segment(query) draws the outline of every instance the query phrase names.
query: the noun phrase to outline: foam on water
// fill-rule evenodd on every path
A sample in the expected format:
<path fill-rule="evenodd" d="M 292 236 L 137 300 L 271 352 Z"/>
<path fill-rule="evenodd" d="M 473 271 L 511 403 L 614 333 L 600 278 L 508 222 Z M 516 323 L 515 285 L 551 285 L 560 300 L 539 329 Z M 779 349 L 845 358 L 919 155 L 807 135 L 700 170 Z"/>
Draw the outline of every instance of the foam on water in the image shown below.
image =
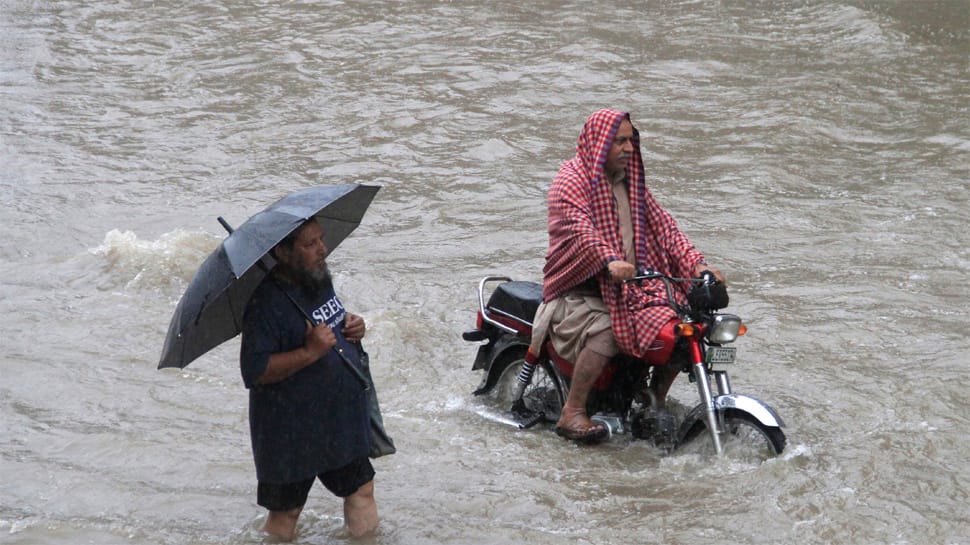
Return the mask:
<path fill-rule="evenodd" d="M 103 260 L 104 270 L 108 276 L 115 279 L 121 288 L 132 290 L 149 289 L 182 288 L 191 279 L 204 259 L 221 241 L 204 232 L 193 232 L 177 229 L 164 234 L 155 240 L 142 240 L 133 232 L 114 229 L 108 232 L 100 245 L 91 249 L 89 253 Z"/>

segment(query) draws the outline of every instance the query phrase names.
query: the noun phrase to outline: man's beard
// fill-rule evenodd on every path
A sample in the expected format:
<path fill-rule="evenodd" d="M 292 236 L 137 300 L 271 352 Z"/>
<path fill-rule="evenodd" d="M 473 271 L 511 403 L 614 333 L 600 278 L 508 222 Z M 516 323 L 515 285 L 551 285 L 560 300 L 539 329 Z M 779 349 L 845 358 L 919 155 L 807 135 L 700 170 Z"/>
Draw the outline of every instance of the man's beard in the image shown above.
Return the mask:
<path fill-rule="evenodd" d="M 314 294 L 318 294 L 333 285 L 331 273 L 328 266 L 325 264 L 320 267 L 300 268 L 295 268 L 285 267 L 285 272 L 299 285 L 304 289 Z"/>
<path fill-rule="evenodd" d="M 617 182 L 625 178 L 626 178 L 626 170 L 627 162 L 631 155 L 625 153 L 618 156 L 617 164 L 615 169 L 609 168 L 610 164 L 604 169 L 608 179 L 612 182 Z"/>

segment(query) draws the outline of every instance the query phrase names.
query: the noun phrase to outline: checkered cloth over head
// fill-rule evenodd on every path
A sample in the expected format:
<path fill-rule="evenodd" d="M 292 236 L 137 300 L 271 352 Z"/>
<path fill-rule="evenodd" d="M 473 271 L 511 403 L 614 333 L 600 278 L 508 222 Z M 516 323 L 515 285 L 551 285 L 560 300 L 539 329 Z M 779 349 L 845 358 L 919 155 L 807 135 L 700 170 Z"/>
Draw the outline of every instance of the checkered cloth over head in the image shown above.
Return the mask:
<path fill-rule="evenodd" d="M 593 113 L 586 122 L 579 137 L 574 158 L 563 164 L 548 193 L 549 245 L 544 269 L 543 298 L 548 302 L 594 276 L 598 282 L 604 301 L 610 310 L 613 333 L 621 351 L 642 358 L 659 331 L 676 313 L 667 305 L 665 288 L 659 280 L 645 282 L 640 286 L 613 282 L 607 270 L 608 263 L 624 256 L 617 210 L 610 181 L 605 178 L 604 165 L 621 122 L 630 119 L 629 113 L 603 109 Z M 634 152 L 628 160 L 627 170 L 637 264 L 672 276 L 687 277 L 703 257 L 680 230 L 672 216 L 657 203 L 646 186 L 638 131 L 634 130 Z M 685 291 L 674 291 L 679 303 L 685 303 Z"/>

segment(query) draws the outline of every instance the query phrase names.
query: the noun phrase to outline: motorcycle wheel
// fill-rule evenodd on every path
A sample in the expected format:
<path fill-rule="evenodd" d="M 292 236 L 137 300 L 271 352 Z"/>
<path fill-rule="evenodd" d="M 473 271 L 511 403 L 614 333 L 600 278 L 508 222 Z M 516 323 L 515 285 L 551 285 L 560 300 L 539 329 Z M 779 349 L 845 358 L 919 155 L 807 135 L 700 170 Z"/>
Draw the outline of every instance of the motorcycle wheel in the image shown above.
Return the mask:
<path fill-rule="evenodd" d="M 542 419 L 548 422 L 554 422 L 558 420 L 565 398 L 562 386 L 548 361 L 542 360 L 537 366 L 529 383 L 524 389 L 521 396 L 516 395 L 519 375 L 523 367 L 525 350 L 516 350 L 492 364 L 500 366 L 493 370 L 498 377 L 488 397 L 504 410 L 510 410 L 521 419 L 530 419 L 542 414 Z"/>
<path fill-rule="evenodd" d="M 722 451 L 733 458 L 747 460 L 764 460 L 780 454 L 786 446 L 787 439 L 781 428 L 765 425 L 746 412 L 734 410 L 726 410 L 723 416 L 724 432 L 720 434 Z M 714 447 L 707 429 L 706 421 L 698 420 L 684 436 L 678 449 L 696 451 L 708 454 L 714 454 Z"/>

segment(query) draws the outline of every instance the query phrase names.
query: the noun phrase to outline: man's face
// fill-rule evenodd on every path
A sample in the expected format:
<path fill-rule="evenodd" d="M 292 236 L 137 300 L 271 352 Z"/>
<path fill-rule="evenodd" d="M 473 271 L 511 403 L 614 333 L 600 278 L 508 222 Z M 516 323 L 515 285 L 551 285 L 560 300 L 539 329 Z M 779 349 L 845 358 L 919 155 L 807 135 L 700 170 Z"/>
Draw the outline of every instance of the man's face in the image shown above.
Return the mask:
<path fill-rule="evenodd" d="M 302 277 L 313 280 L 318 283 L 329 279 L 329 271 L 327 265 L 326 258 L 329 251 L 324 242 L 322 229 L 318 223 L 314 221 L 307 224 L 300 229 L 293 244 L 292 250 L 286 251 L 285 249 L 279 253 L 280 259 L 290 270 Z"/>
<path fill-rule="evenodd" d="M 607 175 L 613 177 L 618 174 L 625 171 L 627 159 L 634 153 L 633 127 L 629 120 L 624 119 L 621 123 L 615 136 L 604 167 Z"/>

